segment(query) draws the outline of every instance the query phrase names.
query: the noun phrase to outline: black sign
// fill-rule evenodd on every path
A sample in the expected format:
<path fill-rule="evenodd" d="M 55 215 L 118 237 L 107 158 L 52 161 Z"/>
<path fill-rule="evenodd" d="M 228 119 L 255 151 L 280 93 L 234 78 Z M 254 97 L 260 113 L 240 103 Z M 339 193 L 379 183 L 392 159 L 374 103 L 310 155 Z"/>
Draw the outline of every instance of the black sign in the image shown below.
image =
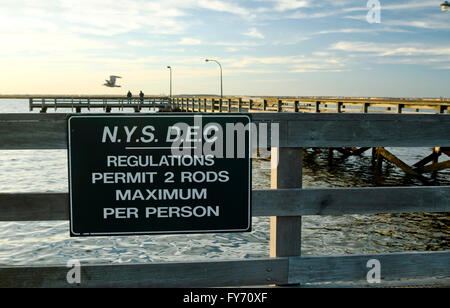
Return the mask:
<path fill-rule="evenodd" d="M 237 232 L 251 232 L 251 199 L 250 119 L 248 115 L 197 115 L 160 114 L 156 115 L 73 115 L 68 120 L 70 219 L 70 236 L 132 235 L 151 234 Z"/>

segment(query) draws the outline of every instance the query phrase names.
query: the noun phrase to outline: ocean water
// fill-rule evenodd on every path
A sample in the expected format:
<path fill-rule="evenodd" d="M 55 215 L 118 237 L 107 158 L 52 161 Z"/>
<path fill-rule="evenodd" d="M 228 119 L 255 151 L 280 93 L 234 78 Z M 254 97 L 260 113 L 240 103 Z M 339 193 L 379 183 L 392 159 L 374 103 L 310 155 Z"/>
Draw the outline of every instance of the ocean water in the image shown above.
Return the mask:
<path fill-rule="evenodd" d="M 253 217 L 253 232 L 245 233 L 188 235 L 128 236 L 112 237 L 69 238 L 69 223 L 65 221 L 49 222 L 0 222 L 0 265 L 66 264 L 69 259 L 77 259 L 84 263 L 107 263 L 146 262 L 253 258 L 269 256 L 269 217 Z M 381 253 L 408 251 L 433 251 L 449 249 L 450 229 L 450 219 L 448 214 L 413 213 L 415 214 L 376 215 L 310 216 L 302 217 L 302 255 L 313 255 Z M 67 155 L 66 150 L 25 150 L 21 151 L 0 151 L 0 192 L 68 192 Z M 354 187 L 426 185 L 406 175 L 396 167 L 385 164 L 381 177 L 377 178 L 374 173 L 369 152 L 359 157 L 353 157 L 343 160 L 336 153 L 333 164 L 329 164 L 326 150 L 316 154 L 311 150 L 304 150 L 303 187 Z M 270 187 L 270 168 L 269 153 L 262 151 L 262 158 L 253 160 L 253 189 L 265 189 Z M 430 148 L 388 148 L 407 163 L 415 162 L 432 152 Z M 26 100 L 0 100 L 0 113 L 28 113 L 28 106 Z M 437 174 L 427 185 L 450 185 L 450 171 L 446 170 Z"/>

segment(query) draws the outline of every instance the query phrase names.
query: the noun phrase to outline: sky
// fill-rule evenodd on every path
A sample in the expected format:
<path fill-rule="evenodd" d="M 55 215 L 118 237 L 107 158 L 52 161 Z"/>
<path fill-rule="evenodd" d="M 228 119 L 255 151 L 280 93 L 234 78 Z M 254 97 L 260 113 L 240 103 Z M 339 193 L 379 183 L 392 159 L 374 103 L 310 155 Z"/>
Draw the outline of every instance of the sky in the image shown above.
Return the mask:
<path fill-rule="evenodd" d="M 205 62 L 206 58 L 219 60 L 223 68 L 223 95 L 318 96 L 446 97 L 450 97 L 450 12 L 441 12 L 439 0 L 353 0 L 154 0 L 0 0 L 0 94 L 124 94 L 129 90 L 136 94 L 141 90 L 146 94 L 169 94 L 169 64 L 173 70 L 173 94 L 220 94 L 219 66 L 213 62 Z M 102 85 L 109 75 L 119 75 L 121 88 L 109 88 Z"/>

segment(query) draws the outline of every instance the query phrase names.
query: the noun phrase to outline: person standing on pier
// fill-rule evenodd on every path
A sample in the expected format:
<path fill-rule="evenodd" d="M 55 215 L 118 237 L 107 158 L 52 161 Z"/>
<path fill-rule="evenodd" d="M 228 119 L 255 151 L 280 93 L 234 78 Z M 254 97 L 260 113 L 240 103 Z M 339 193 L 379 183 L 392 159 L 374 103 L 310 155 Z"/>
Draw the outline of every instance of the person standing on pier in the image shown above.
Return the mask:
<path fill-rule="evenodd" d="M 131 104 L 132 96 L 132 95 L 131 91 L 128 91 L 127 96 L 128 104 Z"/>
<path fill-rule="evenodd" d="M 144 101 L 144 94 L 141 90 L 139 94 L 139 95 L 141 103 L 142 105 Z"/>

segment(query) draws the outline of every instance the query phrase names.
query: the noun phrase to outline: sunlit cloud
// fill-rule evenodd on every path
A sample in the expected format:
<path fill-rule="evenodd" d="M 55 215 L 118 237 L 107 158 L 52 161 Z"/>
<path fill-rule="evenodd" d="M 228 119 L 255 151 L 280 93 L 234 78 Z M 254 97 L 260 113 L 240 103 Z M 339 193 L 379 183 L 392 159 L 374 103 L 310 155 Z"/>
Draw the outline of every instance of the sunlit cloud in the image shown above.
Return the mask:
<path fill-rule="evenodd" d="M 244 35 L 255 38 L 260 39 L 264 39 L 264 35 L 255 28 L 251 28 L 248 32 L 243 33 Z"/>

